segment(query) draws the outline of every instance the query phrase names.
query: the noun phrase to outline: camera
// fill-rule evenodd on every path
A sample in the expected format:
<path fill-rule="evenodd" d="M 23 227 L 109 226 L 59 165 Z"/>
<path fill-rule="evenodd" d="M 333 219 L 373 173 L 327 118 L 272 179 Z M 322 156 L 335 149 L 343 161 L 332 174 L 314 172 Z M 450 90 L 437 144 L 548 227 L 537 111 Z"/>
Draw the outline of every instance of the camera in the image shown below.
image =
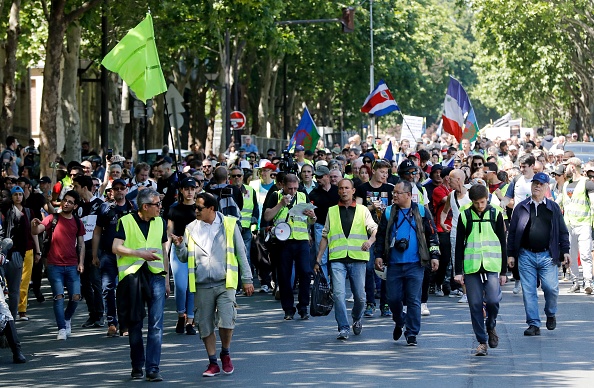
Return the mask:
<path fill-rule="evenodd" d="M 107 154 L 106 159 L 109 160 L 112 158 L 113 154 L 113 149 L 110 148 L 107 150 Z"/>
<path fill-rule="evenodd" d="M 404 252 L 408 249 L 409 245 L 409 241 L 406 239 L 403 238 L 395 242 L 393 247 L 398 251 L 400 252 Z"/>
<path fill-rule="evenodd" d="M 288 174 L 297 174 L 299 170 L 299 168 L 297 164 L 294 160 L 289 152 L 289 150 L 288 149 L 283 151 L 283 155 L 279 164 L 279 170 Z"/>

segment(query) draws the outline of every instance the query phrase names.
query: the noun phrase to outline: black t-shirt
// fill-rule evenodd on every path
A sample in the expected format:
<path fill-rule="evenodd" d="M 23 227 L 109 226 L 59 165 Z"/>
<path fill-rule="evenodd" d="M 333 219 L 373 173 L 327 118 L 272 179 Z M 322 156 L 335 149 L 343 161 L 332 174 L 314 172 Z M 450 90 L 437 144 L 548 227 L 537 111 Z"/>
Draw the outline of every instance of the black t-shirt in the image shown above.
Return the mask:
<path fill-rule="evenodd" d="M 147 238 L 148 236 L 150 225 L 157 220 L 154 218 L 147 221 L 141 220 L 137 212 L 132 213 L 132 214 L 143 235 Z M 115 237 L 122 240 L 126 239 L 124 228 L 120 224 L 115 233 Z M 163 226 L 163 233 L 161 239 L 161 243 L 165 243 L 167 240 L 167 230 L 166 221 L 162 218 Z"/>
<path fill-rule="evenodd" d="M 266 197 L 265 202 L 263 206 L 263 210 L 262 215 L 263 215 L 266 210 L 272 208 L 274 208 L 279 202 L 278 191 L 269 191 Z M 305 193 L 304 193 L 306 198 L 304 202 L 310 202 L 309 196 Z M 269 221 L 266 226 L 274 224 L 273 223 L 273 221 Z M 264 221 L 264 218 L 262 217 L 262 221 Z M 296 201 L 293 203 L 297 203 Z M 282 220 L 283 222 L 286 220 Z M 301 201 L 298 202 L 301 203 Z"/>
<path fill-rule="evenodd" d="M 309 195 L 310 201 L 317 207 L 314 211 L 317 217 L 316 222 L 324 226 L 327 215 L 329 207 L 334 206 L 338 204 L 340 198 L 338 194 L 338 190 L 337 186 L 330 185 L 330 189 L 327 191 L 320 187 L 315 188 Z"/>
<path fill-rule="evenodd" d="M 196 219 L 195 210 L 195 205 L 186 205 L 180 202 L 176 202 L 170 207 L 167 218 L 172 221 L 173 225 L 173 234 L 177 236 L 183 236 L 187 225 Z"/>
<path fill-rule="evenodd" d="M 536 251 L 543 251 L 549 248 L 549 239 L 547 238 L 550 234 L 552 226 L 552 219 L 553 221 L 552 211 L 548 209 L 544 203 L 538 205 L 537 210 L 535 207 L 535 203 L 530 203 L 530 217 L 524 231 L 521 242 L 521 247 Z"/>
<path fill-rule="evenodd" d="M 101 227 L 102 231 L 100 243 L 100 249 L 108 253 L 112 252 L 112 247 L 116 232 L 116 228 L 119 218 L 129 213 L 137 210 L 134 204 L 128 200 L 122 207 L 114 203 L 104 202 L 101 207 L 97 221 L 97 226 Z"/>
<path fill-rule="evenodd" d="M 169 178 L 165 179 L 159 179 L 157 183 L 157 192 L 160 194 L 164 194 L 164 197 L 162 201 L 162 217 L 166 218 L 169 209 L 171 205 L 175 202 L 177 194 L 178 178 L 177 174 L 173 173 Z"/>
<path fill-rule="evenodd" d="M 386 207 L 392 204 L 392 193 L 394 186 L 388 183 L 384 183 L 378 188 L 373 187 L 370 183 L 371 182 L 367 182 L 357 187 L 355 194 L 355 198 L 363 198 L 363 205 L 368 206 L 373 203 L 370 201 L 381 200 Z M 376 212 L 371 212 L 374 219 L 378 224 L 379 218 Z"/>

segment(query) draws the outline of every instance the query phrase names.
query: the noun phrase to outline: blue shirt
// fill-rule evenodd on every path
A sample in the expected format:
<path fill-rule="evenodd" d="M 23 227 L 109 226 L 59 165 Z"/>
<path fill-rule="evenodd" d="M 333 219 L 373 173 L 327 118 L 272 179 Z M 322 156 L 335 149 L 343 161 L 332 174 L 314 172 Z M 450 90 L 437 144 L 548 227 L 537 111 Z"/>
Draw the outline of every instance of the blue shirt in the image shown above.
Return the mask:
<path fill-rule="evenodd" d="M 396 242 L 403 238 L 409 241 L 409 245 L 406 251 L 401 252 L 392 247 L 390 250 L 389 264 L 397 264 L 419 262 L 420 260 L 418 244 L 415 228 L 416 228 L 416 223 L 410 207 L 409 209 L 399 209 L 398 220 L 393 224 L 392 235 L 392 240 L 396 245 Z"/>
<path fill-rule="evenodd" d="M 247 154 L 253 152 L 257 154 L 258 153 L 258 149 L 256 145 L 252 143 L 253 144 L 247 145 L 242 145 L 243 149 L 244 147 Z"/>

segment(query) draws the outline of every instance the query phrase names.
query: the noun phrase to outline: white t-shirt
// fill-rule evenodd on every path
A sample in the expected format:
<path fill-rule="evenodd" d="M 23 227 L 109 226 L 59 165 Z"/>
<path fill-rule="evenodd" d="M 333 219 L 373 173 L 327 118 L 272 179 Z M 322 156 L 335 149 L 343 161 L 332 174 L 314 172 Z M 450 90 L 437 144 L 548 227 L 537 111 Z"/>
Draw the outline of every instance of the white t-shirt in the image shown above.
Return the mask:
<path fill-rule="evenodd" d="M 522 201 L 527 198 L 531 196 L 531 186 L 532 178 L 527 179 L 522 174 L 512 187 L 511 185 L 506 195 L 511 198 L 509 194 L 513 194 L 514 204 L 514 208 Z M 513 186 L 513 190 L 511 193 L 512 188 Z"/>

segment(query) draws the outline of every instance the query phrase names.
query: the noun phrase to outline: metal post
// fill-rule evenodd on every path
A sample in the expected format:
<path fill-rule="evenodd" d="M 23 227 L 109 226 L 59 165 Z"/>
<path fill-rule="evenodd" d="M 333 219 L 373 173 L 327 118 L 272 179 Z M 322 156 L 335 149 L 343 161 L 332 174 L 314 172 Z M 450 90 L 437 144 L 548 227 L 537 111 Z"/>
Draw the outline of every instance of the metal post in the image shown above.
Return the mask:
<path fill-rule="evenodd" d="M 287 138 L 288 134 L 288 111 L 287 102 L 288 104 L 287 97 L 287 72 L 288 68 L 287 63 L 287 55 L 285 55 L 284 60 L 284 67 L 283 74 L 284 72 L 283 83 L 283 136 L 282 138 L 284 142 Z M 276 150 L 279 152 L 281 150 Z"/>
<path fill-rule="evenodd" d="M 225 56 L 226 58 L 224 66 L 225 76 L 225 113 L 223 118 L 224 122 L 225 134 L 225 146 L 224 150 L 230 146 L 231 142 L 231 136 L 230 115 L 231 111 L 230 96 L 230 36 L 229 29 L 227 29 L 225 35 Z"/>
<path fill-rule="evenodd" d="M 107 69 L 103 66 L 101 66 L 101 143 L 101 147 L 105 156 L 107 152 L 107 148 L 109 148 L 109 81 Z M 107 14 L 109 9 L 108 0 L 104 0 L 103 4 L 101 22 L 102 20 L 102 31 L 101 52 L 103 59 L 108 53 L 108 18 Z"/>
<path fill-rule="evenodd" d="M 370 56 L 371 60 L 370 65 L 370 94 L 374 88 L 374 42 L 373 37 L 374 39 L 373 28 L 373 0 L 369 0 L 370 12 Z M 373 115 L 371 115 L 369 121 L 369 131 L 368 133 L 376 137 L 378 136 L 375 132 L 375 119 Z"/>

